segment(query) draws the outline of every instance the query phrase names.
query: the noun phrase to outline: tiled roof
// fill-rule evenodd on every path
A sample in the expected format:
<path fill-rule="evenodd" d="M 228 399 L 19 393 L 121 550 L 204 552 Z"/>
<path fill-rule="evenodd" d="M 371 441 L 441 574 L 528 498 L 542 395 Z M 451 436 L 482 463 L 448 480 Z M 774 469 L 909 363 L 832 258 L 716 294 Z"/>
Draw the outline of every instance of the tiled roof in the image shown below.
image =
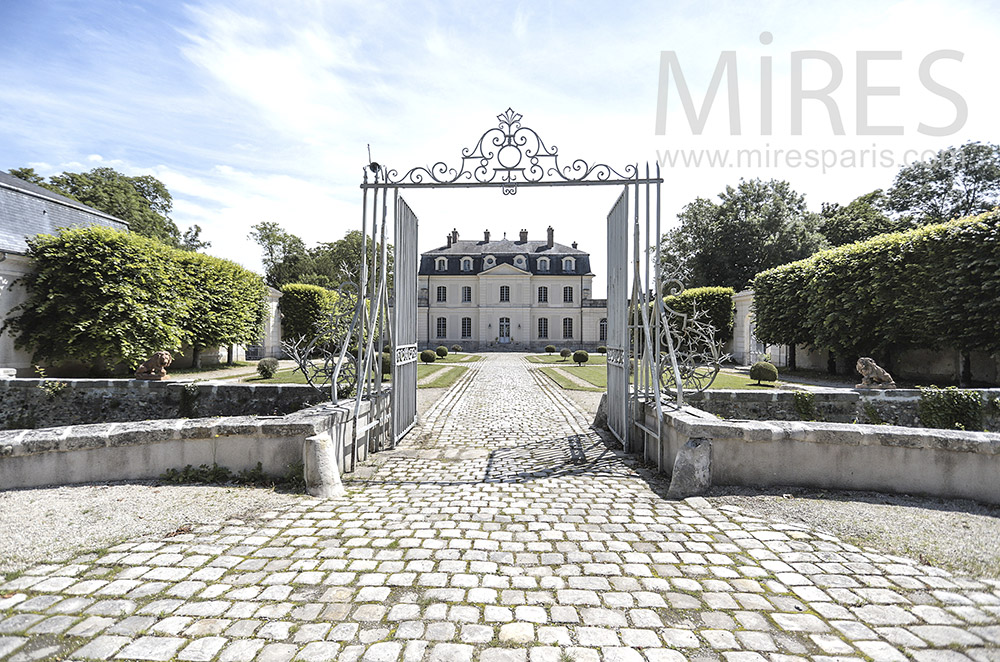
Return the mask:
<path fill-rule="evenodd" d="M 79 227 L 94 225 L 106 226 L 124 230 L 129 228 L 126 222 L 37 185 L 27 182 L 5 172 L 0 172 L 0 252 L 25 253 L 27 249 L 26 239 L 38 234 L 54 234 L 58 228 Z"/>

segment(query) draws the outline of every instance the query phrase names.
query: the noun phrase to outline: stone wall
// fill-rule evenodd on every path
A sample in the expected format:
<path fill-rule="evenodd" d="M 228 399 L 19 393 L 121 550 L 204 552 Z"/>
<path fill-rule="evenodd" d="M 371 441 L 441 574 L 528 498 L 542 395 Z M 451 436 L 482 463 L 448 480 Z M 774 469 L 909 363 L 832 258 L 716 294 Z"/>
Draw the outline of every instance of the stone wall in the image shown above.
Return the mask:
<path fill-rule="evenodd" d="M 270 384 L 253 385 L 222 382 L 199 382 L 81 379 L 54 380 L 26 379 L 0 380 L 0 429 L 44 428 L 63 425 L 215 416 L 281 415 L 296 411 L 324 399 L 309 386 Z"/>
<path fill-rule="evenodd" d="M 875 425 L 790 421 L 719 420 L 715 415 L 690 407 L 664 411 L 660 437 L 636 432 L 635 439 L 645 439 L 640 448 L 633 449 L 664 473 L 670 473 L 679 452 L 693 439 L 703 448 L 708 444 L 710 484 L 764 487 L 785 485 L 831 489 L 866 490 L 927 495 L 949 498 L 967 498 L 1000 505 L 1000 434 Z M 651 405 L 643 404 L 646 428 L 656 430 L 656 411 Z"/>
<path fill-rule="evenodd" d="M 918 389 L 858 390 L 832 389 L 814 389 L 810 391 L 813 414 L 811 418 L 803 415 L 805 403 L 802 394 L 796 407 L 796 393 L 806 393 L 806 391 L 775 390 L 769 391 L 741 390 L 723 390 L 719 389 L 686 396 L 688 403 L 721 418 L 733 420 L 763 420 L 792 421 L 811 420 L 840 423 L 886 424 L 917 428 L 920 424 L 917 412 L 921 394 Z M 1000 406 L 1000 389 L 969 389 L 982 394 L 984 430 L 1000 432 Z"/>

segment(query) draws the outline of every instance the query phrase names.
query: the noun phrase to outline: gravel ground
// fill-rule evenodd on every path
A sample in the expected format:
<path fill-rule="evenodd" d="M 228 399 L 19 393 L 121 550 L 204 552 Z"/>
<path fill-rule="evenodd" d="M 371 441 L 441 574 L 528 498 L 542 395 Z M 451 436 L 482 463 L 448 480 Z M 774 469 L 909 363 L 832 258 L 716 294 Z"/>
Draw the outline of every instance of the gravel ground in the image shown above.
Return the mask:
<path fill-rule="evenodd" d="M 957 572 L 983 577 L 1000 577 L 1000 506 L 990 506 L 966 500 L 951 500 L 869 492 L 825 491 L 797 488 L 760 489 L 720 487 L 713 488 L 708 497 L 715 504 L 741 507 L 745 513 L 771 520 L 779 519 L 835 535 L 846 542 L 912 558 Z"/>
<path fill-rule="evenodd" d="M 231 519 L 252 520 L 259 513 L 292 505 L 301 499 L 302 495 L 278 493 L 272 490 L 259 488 L 190 485 L 162 485 L 150 483 L 80 485 L 7 491 L 0 491 L 0 575 L 17 572 L 38 563 L 63 562 L 81 553 L 109 547 L 125 540 L 146 536 L 163 536 L 186 524 L 212 523 Z"/>

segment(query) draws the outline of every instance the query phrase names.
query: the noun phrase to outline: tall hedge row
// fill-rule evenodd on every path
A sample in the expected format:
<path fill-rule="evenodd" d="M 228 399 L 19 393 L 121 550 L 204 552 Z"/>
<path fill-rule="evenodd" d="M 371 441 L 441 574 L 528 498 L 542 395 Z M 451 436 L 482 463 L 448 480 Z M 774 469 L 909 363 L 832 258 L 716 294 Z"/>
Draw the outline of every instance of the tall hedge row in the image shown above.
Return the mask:
<path fill-rule="evenodd" d="M 38 235 L 28 240 L 28 253 L 35 270 L 19 280 L 27 289 L 27 300 L 11 312 L 1 328 L 16 335 L 15 345 L 31 352 L 36 363 L 56 363 L 68 360 L 84 362 L 109 371 L 121 364 L 130 369 L 158 350 L 176 351 L 184 342 L 200 347 L 251 342 L 260 336 L 266 312 L 265 287 L 260 277 L 232 262 L 172 248 L 156 240 L 109 228 L 92 227 L 62 230 L 56 235 Z"/>
<path fill-rule="evenodd" d="M 702 287 L 685 290 L 678 295 L 664 297 L 664 304 L 676 311 L 691 315 L 695 309 L 707 311 L 706 320 L 717 330 L 717 339 L 723 342 L 730 340 L 733 333 L 734 317 L 733 288 L 723 287 Z"/>
<path fill-rule="evenodd" d="M 883 356 L 886 352 L 915 347 L 949 347 L 963 351 L 1000 352 L 1000 209 L 984 214 L 903 232 L 877 236 L 869 240 L 817 253 L 809 258 L 760 273 L 753 282 L 757 338 L 769 344 L 804 344 L 826 348 L 845 356 L 870 355 Z"/>
<path fill-rule="evenodd" d="M 292 341 L 305 337 L 311 339 L 316 333 L 319 327 L 335 309 L 338 298 L 337 293 L 319 286 L 304 284 L 286 284 L 281 288 L 282 296 L 279 304 L 282 317 L 282 338 Z"/>

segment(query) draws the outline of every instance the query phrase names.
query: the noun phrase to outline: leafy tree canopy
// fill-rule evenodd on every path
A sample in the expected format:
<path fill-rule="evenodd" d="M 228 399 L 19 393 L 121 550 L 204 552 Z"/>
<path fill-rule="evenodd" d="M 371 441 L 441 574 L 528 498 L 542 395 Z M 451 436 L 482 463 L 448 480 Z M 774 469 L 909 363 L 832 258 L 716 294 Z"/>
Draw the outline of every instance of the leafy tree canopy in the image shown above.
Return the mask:
<path fill-rule="evenodd" d="M 901 168 L 887 194 L 890 209 L 913 225 L 923 225 L 942 222 L 988 211 L 1000 203 L 1000 145 L 976 142 L 970 142 L 956 148 L 952 147 L 941 151 L 928 160 L 916 162 Z"/>
<path fill-rule="evenodd" d="M 169 216 L 172 209 L 172 198 L 166 186 L 158 179 L 149 175 L 129 177 L 109 167 L 99 167 L 83 173 L 63 172 L 46 180 L 31 168 L 15 168 L 8 172 L 21 179 L 41 186 L 123 220 L 129 224 L 130 230 L 140 235 L 160 240 L 171 246 L 193 251 L 207 247 L 209 243 L 199 240 L 200 227 L 194 226 L 181 235 L 176 225 Z"/>
<path fill-rule="evenodd" d="M 868 239 L 881 234 L 909 229 L 911 225 L 904 220 L 893 219 L 888 212 L 888 198 L 880 188 L 870 193 L 862 195 L 844 206 L 836 203 L 823 203 L 821 212 L 820 231 L 831 246 L 838 246 Z"/>
<path fill-rule="evenodd" d="M 803 196 L 794 191 L 786 181 L 743 180 L 735 187 L 729 186 L 719 196 L 719 203 L 701 197 L 685 206 L 678 216 L 681 226 L 664 235 L 662 249 L 665 270 L 677 273 L 689 287 L 720 286 L 743 290 L 755 275 L 763 270 L 806 257 L 824 247 L 826 243 L 819 231 L 819 215 L 807 211 Z"/>

